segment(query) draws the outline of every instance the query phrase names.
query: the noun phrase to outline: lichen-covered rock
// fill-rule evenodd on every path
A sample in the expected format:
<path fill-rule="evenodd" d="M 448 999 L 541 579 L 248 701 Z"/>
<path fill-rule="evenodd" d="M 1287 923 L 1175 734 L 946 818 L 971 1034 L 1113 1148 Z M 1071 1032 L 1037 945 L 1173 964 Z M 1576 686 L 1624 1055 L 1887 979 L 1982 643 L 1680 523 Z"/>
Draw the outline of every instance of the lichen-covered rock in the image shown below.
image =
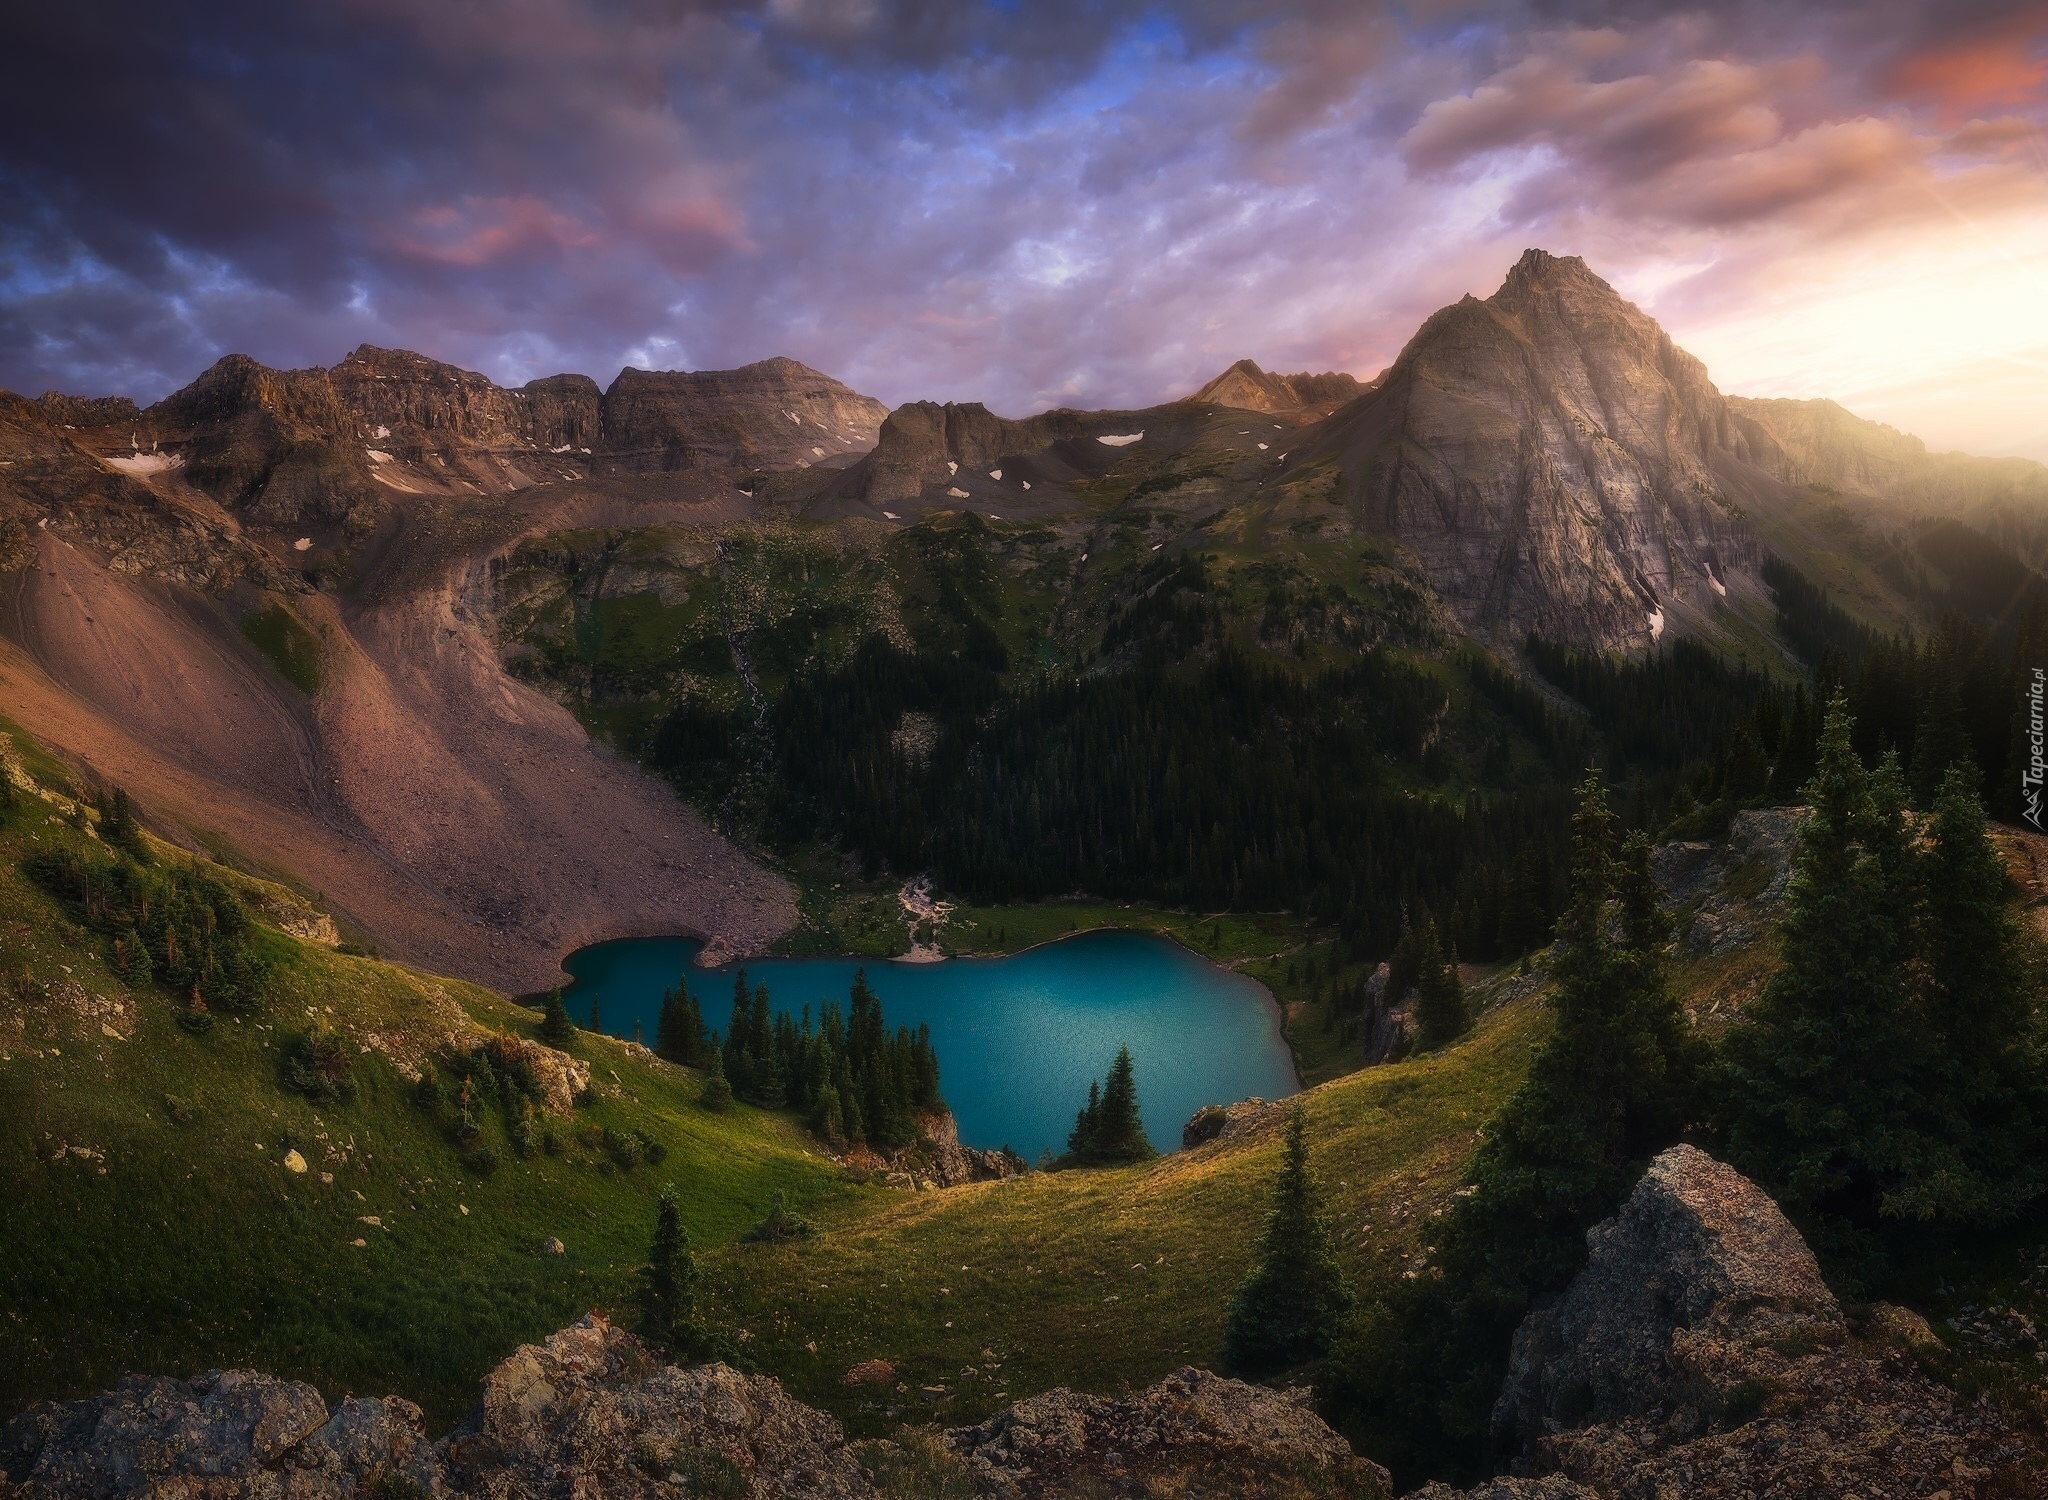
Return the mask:
<path fill-rule="evenodd" d="M 777 1380 L 742 1375 L 719 1363 L 686 1369 L 662 1365 L 637 1341 L 593 1314 L 535 1346 L 524 1346 L 487 1376 L 478 1409 L 443 1445 L 459 1493 L 495 1497 L 584 1493 L 614 1500 L 688 1492 L 745 1494 L 759 1500 L 799 1494 L 826 1500 L 862 1500 L 873 1491 L 849 1454 L 837 1421 L 789 1398 Z"/>
<path fill-rule="evenodd" d="M 1742 1175 L 1691 1146 L 1676 1146 L 1657 1157 L 1618 1215 L 1588 1232 L 1589 1262 L 1559 1302 L 1526 1318 L 1514 1338 L 1509 1378 L 1493 1414 L 1496 1432 L 1525 1440 L 1572 1426 L 1660 1410 L 1691 1409 L 1697 1426 L 1729 1387 L 1754 1375 L 1751 1351 L 1787 1337 L 1838 1344 L 1845 1334 L 1841 1314 L 1808 1247 L 1771 1199 Z"/>
<path fill-rule="evenodd" d="M 1619 1214 L 1589 1233 L 1589 1262 L 1556 1305 L 1530 1315 L 1515 1338 L 1510 1375 L 1495 1411 L 1497 1431 L 1520 1442 L 1515 1468 L 1523 1483 L 1500 1481 L 1466 1492 L 1466 1500 L 1664 1500 L 1750 1500 L 1764 1496 L 1946 1496 L 1966 1500 L 2048 1493 L 2048 1457 L 2022 1427 L 1986 1401 L 1967 1406 L 1923 1373 L 1934 1339 L 1922 1321 L 1900 1309 L 1878 1309 L 1864 1317 L 1865 1342 L 1854 1337 L 1805 1244 L 1766 1194 L 1731 1169 L 1689 1146 L 1660 1154 Z M 1539 1480 L 1567 1481 L 1578 1488 L 1535 1488 Z"/>
<path fill-rule="evenodd" d="M 947 1443 L 964 1461 L 978 1493 L 996 1500 L 1047 1500 L 1096 1489 L 1116 1493 L 1244 1497 L 1248 1500 L 1315 1494 L 1382 1500 L 1392 1492 L 1386 1471 L 1353 1455 L 1348 1445 L 1313 1413 L 1306 1391 L 1279 1392 L 1186 1367 L 1129 1399 L 1115 1400 L 1057 1389 L 1015 1404 L 984 1423 L 946 1433 Z"/>
<path fill-rule="evenodd" d="M 1768 936 L 1778 913 L 1789 877 L 1799 831 L 1809 812 L 1804 807 L 1748 809 L 1735 813 L 1726 843 L 1678 842 L 1660 845 L 1652 854 L 1652 872 L 1664 901 L 1678 914 L 1681 944 L 1689 952 L 1706 957 L 1724 954 Z"/>
<path fill-rule="evenodd" d="M 282 1494 L 288 1455 L 329 1421 L 326 1406 L 313 1386 L 243 1371 L 224 1371 L 185 1381 L 128 1376 L 111 1393 L 79 1402 L 38 1404 L 0 1429 L 0 1460 L 24 1500 L 61 1496 L 95 1500 L 148 1496 L 168 1500 Z M 349 1495 L 344 1487 L 314 1492 Z"/>

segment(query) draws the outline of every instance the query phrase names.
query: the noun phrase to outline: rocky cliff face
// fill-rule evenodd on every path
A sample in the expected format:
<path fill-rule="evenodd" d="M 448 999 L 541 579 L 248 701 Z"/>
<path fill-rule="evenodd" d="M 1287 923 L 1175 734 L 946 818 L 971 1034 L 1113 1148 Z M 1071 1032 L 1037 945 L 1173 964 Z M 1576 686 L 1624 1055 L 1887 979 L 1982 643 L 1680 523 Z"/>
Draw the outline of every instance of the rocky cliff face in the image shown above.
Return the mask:
<path fill-rule="evenodd" d="M 883 404 L 791 359 L 773 358 L 728 371 L 682 372 L 622 371 L 603 397 L 603 439 L 606 456 L 623 467 L 643 471 L 732 465 L 773 469 L 802 468 L 873 448 L 887 409 Z"/>
<path fill-rule="evenodd" d="M 1490 299 L 1467 298 L 1430 318 L 1374 390 L 1337 413 L 1313 436 L 1304 461 L 1334 464 L 1341 473 L 1340 494 L 1373 526 L 1409 546 L 1454 612 L 1476 633 L 1512 646 L 1530 631 L 1597 651 L 1644 649 L 1680 622 L 1706 622 L 1730 589 L 1753 590 L 1762 550 L 1735 502 L 1775 483 L 1757 462 L 1764 438 L 1733 420 L 1702 366 L 1577 259 L 1531 250 Z"/>
<path fill-rule="evenodd" d="M 1266 371 L 1250 359 L 1239 360 L 1188 398 L 1190 402 L 1268 413 L 1308 412 L 1318 416 L 1327 416 L 1368 389 L 1351 374 L 1340 372 L 1281 374 Z"/>
<path fill-rule="evenodd" d="M 727 372 L 623 372 L 607 392 L 585 375 L 552 375 L 509 390 L 480 375 L 412 353 L 364 345 L 330 369 L 274 370 L 240 354 L 223 357 L 190 384 L 144 411 L 122 398 L 90 400 L 51 393 L 30 408 L 53 429 L 102 458 L 147 451 L 165 460 L 156 470 L 264 526 L 333 531 L 360 537 L 402 494 L 498 494 L 546 481 L 623 473 L 723 466 L 798 468 L 872 448 L 884 406 L 790 359 L 772 359 Z"/>
<path fill-rule="evenodd" d="M 761 1500 L 867 1500 L 940 1491 L 895 1486 L 892 1443 L 848 1444 L 837 1421 L 788 1397 L 779 1383 L 716 1364 L 686 1369 L 663 1365 L 635 1340 L 593 1314 L 538 1345 L 521 1348 L 486 1378 L 477 1408 L 441 1442 L 427 1440 L 418 1408 L 398 1398 L 346 1400 L 331 1411 L 311 1386 L 244 1371 L 217 1372 L 186 1381 L 132 1377 L 97 1399 L 35 1407 L 0 1428 L 0 1495 L 26 1500 L 276 1498 L 332 1500 L 409 1495 L 432 1497 L 598 1496 L 627 1500 L 713 1495 Z M 1386 1500 L 1386 1472 L 1358 1459 L 1301 1399 L 1186 1369 L 1144 1392 L 1119 1402 L 1057 1390 L 1016 1405 L 981 1426 L 945 1433 L 924 1467 L 942 1466 L 949 1496 L 971 1493 L 986 1500 L 1047 1500 L 1082 1493 Z"/>
<path fill-rule="evenodd" d="M 1103 437 L 1142 439 L 1152 412 L 1092 412 L 1058 409 L 1020 420 L 1000 418 L 979 403 L 916 402 L 895 409 L 881 425 L 875 449 L 831 488 L 830 494 L 874 507 L 944 506 L 974 499 L 1023 503 L 1034 485 L 1062 484 L 1104 473 L 1125 451 L 1125 442 L 1102 443 Z"/>
<path fill-rule="evenodd" d="M 1921 1372 L 1921 1354 L 1936 1343 L 1922 1320 L 1899 1308 L 1877 1308 L 1853 1325 L 1822 1280 L 1810 1250 L 1768 1196 L 1733 1170 L 1688 1145 L 1661 1153 L 1617 1216 L 1588 1232 L 1589 1263 L 1556 1304 L 1531 1314 L 1516 1335 L 1510 1373 L 1493 1414 L 1498 1435 L 1514 1447 L 1516 1476 L 1470 1490 L 1465 1500 L 1599 1500 L 1670 1495 L 1705 1500 L 1766 1496 L 1949 1495 L 1955 1500 L 2039 1494 L 2048 1477 L 2039 1447 L 1984 1403 L 1967 1404 Z M 1451 1491 L 1435 1484 L 1420 1492 L 1432 1500 L 1451 1500 Z"/>

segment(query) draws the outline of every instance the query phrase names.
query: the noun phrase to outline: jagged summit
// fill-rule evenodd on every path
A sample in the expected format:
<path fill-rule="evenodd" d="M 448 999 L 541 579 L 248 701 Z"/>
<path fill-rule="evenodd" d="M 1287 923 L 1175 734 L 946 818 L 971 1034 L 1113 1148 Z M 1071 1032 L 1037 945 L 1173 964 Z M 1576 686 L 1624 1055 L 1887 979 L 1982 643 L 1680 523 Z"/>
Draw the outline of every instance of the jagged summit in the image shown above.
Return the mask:
<path fill-rule="evenodd" d="M 1343 372 L 1280 374 L 1265 371 L 1254 360 L 1242 358 L 1202 386 L 1187 400 L 1197 404 L 1209 404 L 1269 413 L 1290 413 L 1308 410 L 1325 416 L 1366 389 L 1354 376 Z"/>

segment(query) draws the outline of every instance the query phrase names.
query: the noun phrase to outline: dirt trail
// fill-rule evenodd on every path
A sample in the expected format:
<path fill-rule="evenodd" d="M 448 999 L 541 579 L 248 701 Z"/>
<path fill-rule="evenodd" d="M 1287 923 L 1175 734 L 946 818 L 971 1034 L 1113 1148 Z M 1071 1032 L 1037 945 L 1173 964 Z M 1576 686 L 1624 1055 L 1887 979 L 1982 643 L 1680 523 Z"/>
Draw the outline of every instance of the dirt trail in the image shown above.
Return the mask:
<path fill-rule="evenodd" d="M 706 825 L 658 780 L 590 741 L 569 712 L 503 673 L 489 629 L 489 558 L 525 534 L 576 525 L 714 524 L 745 515 L 745 498 L 725 491 L 657 502 L 562 489 L 499 499 L 491 509 L 411 521 L 380 550 L 390 560 L 352 608 L 324 595 L 298 601 L 323 638 L 328 683 L 313 705 L 280 681 L 204 596 L 107 572 L 90 553 L 45 536 L 36 566 L 4 580 L 0 649 L 0 709 L 96 774 L 126 784 L 150 814 L 195 836 L 220 835 L 253 861 L 300 878 L 392 956 L 517 992 L 553 984 L 564 951 L 611 937 L 691 932 L 743 953 L 756 950 L 795 921 L 792 892 Z"/>

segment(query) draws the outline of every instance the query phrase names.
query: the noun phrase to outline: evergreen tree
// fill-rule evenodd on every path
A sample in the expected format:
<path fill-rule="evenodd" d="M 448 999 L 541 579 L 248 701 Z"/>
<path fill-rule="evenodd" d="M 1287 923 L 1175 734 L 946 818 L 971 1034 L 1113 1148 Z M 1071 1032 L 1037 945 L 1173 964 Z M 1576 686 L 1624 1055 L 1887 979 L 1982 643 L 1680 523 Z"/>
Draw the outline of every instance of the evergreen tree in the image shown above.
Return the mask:
<path fill-rule="evenodd" d="M 1369 1310 L 1340 1352 L 1331 1385 L 1331 1408 L 1361 1446 L 1408 1472 L 1465 1473 L 1485 1450 L 1487 1417 L 1503 1376 L 1510 1337 L 1534 1300 L 1560 1289 L 1585 1260 L 1585 1230 L 1615 1209 L 1645 1159 L 1674 1139 L 1689 1116 L 1699 1059 L 1667 980 L 1665 946 L 1670 931 L 1648 869 L 1648 843 L 1639 835 L 1620 845 L 1604 784 L 1596 772 L 1583 783 L 1573 825 L 1572 900 L 1558 924 L 1553 962 L 1555 1025 L 1519 1087 L 1492 1121 L 1468 1171 L 1468 1188 L 1430 1239 L 1437 1274 L 1406 1283 Z"/>
<path fill-rule="evenodd" d="M 649 1262 L 642 1270 L 640 1333 L 663 1350 L 678 1352 L 696 1326 L 696 1297 L 698 1273 L 673 1185 L 661 1191 Z"/>
<path fill-rule="evenodd" d="M 1089 1102 L 1080 1113 L 1069 1143 L 1069 1156 L 1079 1164 L 1105 1164 L 1147 1160 L 1157 1155 L 1146 1134 L 1139 1112 L 1132 1059 L 1127 1046 L 1121 1047 L 1100 1087 L 1091 1081 Z"/>
<path fill-rule="evenodd" d="M 1896 1212 L 1948 1222 L 1993 1222 L 2009 1217 L 2044 1191 L 2044 1103 L 2042 1082 L 2032 1062 L 2040 1038 L 2017 924 L 2007 906 L 2008 877 L 1986 827 L 1974 767 L 1960 758 L 1949 766 L 1935 797 L 1922 864 L 1925 1005 L 1929 1042 L 1919 1052 L 1932 1066 L 1920 1092 L 1933 1107 L 1929 1122 L 1944 1145 L 1897 1196 Z"/>
<path fill-rule="evenodd" d="M 1814 776 L 1805 790 L 1811 813 L 1801 832 L 1782 919 L 1781 963 L 1722 1048 L 1724 1140 L 1732 1162 L 1771 1189 L 1789 1207 L 1827 1225 L 1869 1224 L 1907 1184 L 1917 1152 L 1913 1070 L 1929 1043 L 1911 995 L 1917 881 L 1905 818 L 1906 789 L 1894 756 L 1868 774 L 1853 749 L 1847 701 L 1838 694 L 1829 705 Z"/>
<path fill-rule="evenodd" d="M 703 1062 L 706 1049 L 705 1029 L 698 1000 L 684 977 L 675 989 L 665 992 L 657 1028 L 657 1052 L 667 1060 L 681 1065 L 696 1066 Z"/>
<path fill-rule="evenodd" d="M 1224 1366 L 1232 1374 L 1258 1380 L 1298 1367 L 1327 1355 L 1350 1312 L 1352 1300 L 1337 1263 L 1333 1233 L 1322 1206 L 1320 1188 L 1310 1170 L 1304 1111 L 1297 1103 L 1290 1116 L 1282 1165 L 1275 1183 L 1273 1206 L 1266 1223 L 1257 1264 L 1237 1290 L 1230 1309 L 1224 1344 Z"/>
<path fill-rule="evenodd" d="M 538 1039 L 552 1047 L 565 1050 L 572 1044 L 578 1029 L 568 1015 L 564 1004 L 562 987 L 557 986 L 549 994 L 537 1032 Z"/>
<path fill-rule="evenodd" d="M 724 1069 L 723 1054 L 720 1049 L 712 1048 L 709 1055 L 710 1070 L 700 1095 L 700 1105 L 710 1112 L 723 1112 L 729 1108 L 733 1100 L 733 1091 Z"/>
<path fill-rule="evenodd" d="M 1434 920 L 1426 915 L 1414 959 L 1417 997 L 1414 1012 L 1421 1047 L 1429 1049 L 1439 1048 L 1462 1036 L 1471 1024 L 1467 1002 L 1454 953 L 1444 952 Z"/>

